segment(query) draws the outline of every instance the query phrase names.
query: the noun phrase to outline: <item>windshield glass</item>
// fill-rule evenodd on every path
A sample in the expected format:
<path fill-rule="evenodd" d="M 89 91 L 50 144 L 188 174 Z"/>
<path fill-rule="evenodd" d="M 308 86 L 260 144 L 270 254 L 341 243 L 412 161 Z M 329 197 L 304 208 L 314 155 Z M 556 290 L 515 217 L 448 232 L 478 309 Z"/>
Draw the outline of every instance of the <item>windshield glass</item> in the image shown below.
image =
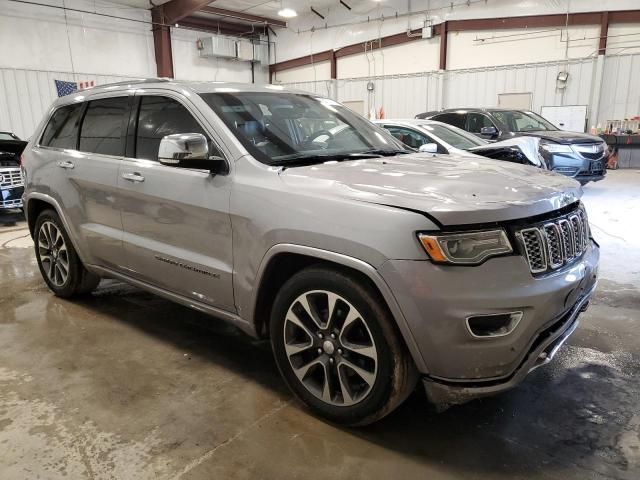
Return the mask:
<path fill-rule="evenodd" d="M 507 126 L 509 131 L 516 132 L 541 131 L 554 131 L 559 129 L 539 115 L 529 111 L 493 111 L 492 113 L 498 121 Z"/>
<path fill-rule="evenodd" d="M 468 133 L 463 130 L 453 126 L 442 124 L 431 123 L 429 124 L 421 124 L 421 128 L 429 132 L 442 141 L 456 148 L 466 150 L 475 147 L 484 145 L 487 143 L 474 135 Z"/>
<path fill-rule="evenodd" d="M 246 92 L 226 93 L 205 93 L 200 95 L 232 131 L 245 148 L 259 161 L 272 165 L 284 165 L 304 158 L 345 157 L 372 152 L 383 155 L 406 152 L 406 148 L 385 131 L 375 127 L 368 121 L 333 100 L 303 94 L 260 92 Z"/>

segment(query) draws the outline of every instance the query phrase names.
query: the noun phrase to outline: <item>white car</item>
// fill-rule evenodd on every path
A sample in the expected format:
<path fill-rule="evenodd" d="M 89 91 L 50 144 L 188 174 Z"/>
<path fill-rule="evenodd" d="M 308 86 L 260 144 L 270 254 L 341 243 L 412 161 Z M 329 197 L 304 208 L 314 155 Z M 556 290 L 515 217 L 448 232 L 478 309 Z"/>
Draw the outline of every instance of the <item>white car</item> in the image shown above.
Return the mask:
<path fill-rule="evenodd" d="M 372 122 L 388 130 L 393 136 L 408 146 L 423 152 L 441 154 L 456 154 L 468 156 L 472 154 L 510 162 L 525 164 L 547 169 L 544 159 L 539 155 L 539 139 L 532 137 L 518 137 L 498 142 L 487 142 L 474 135 L 454 126 L 438 121 L 419 119 L 380 119 Z"/>

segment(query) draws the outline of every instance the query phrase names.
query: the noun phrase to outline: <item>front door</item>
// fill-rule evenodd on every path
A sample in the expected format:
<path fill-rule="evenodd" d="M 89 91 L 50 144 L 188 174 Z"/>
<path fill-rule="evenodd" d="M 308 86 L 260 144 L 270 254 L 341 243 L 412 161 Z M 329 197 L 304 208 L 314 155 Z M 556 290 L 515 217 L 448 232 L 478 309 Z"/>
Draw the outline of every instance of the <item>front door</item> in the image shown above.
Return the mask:
<path fill-rule="evenodd" d="M 123 227 L 123 242 L 129 274 L 141 280 L 177 294 L 229 311 L 235 311 L 232 284 L 232 235 L 229 208 L 231 176 L 213 175 L 206 171 L 165 166 L 158 162 L 158 150 L 161 139 L 167 135 L 179 133 L 202 133 L 209 139 L 211 154 L 222 155 L 211 142 L 211 136 L 188 107 L 187 100 L 176 96 L 145 94 L 138 97 L 129 126 L 129 139 L 127 155 L 123 161 L 118 180 Z"/>

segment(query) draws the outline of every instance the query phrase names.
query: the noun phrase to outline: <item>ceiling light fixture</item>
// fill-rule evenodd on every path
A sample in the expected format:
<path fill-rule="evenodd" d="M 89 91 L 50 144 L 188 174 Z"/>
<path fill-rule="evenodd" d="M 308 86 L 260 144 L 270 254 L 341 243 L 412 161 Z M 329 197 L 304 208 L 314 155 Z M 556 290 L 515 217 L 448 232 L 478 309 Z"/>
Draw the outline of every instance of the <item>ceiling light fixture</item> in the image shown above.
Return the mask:
<path fill-rule="evenodd" d="M 297 12 L 294 10 L 290 8 L 283 8 L 279 10 L 277 14 L 282 17 L 287 18 L 292 18 L 297 16 Z"/>

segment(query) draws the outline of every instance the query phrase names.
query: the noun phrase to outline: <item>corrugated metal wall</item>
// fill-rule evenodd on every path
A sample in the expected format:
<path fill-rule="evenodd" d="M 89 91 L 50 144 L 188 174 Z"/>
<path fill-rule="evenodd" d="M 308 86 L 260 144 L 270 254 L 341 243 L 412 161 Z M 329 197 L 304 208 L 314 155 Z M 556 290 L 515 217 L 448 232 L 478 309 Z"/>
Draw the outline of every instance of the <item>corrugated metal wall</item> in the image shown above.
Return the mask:
<path fill-rule="evenodd" d="M 29 137 L 57 96 L 54 80 L 75 81 L 94 81 L 96 85 L 106 84 L 129 79 L 131 77 L 97 75 L 91 74 L 75 74 L 60 72 L 0 68 L 0 131 L 12 131 L 21 138 L 25 139 Z"/>
<path fill-rule="evenodd" d="M 498 105 L 498 94 L 532 92 L 532 109 L 540 113 L 542 106 L 567 105 L 588 105 L 590 110 L 598 105 L 590 105 L 597 70 L 595 56 L 566 62 L 553 62 L 440 72 L 352 79 L 340 79 L 336 81 L 337 96 L 330 95 L 324 85 L 331 81 L 289 84 L 285 86 L 330 96 L 340 101 L 364 101 L 366 111 L 383 106 L 387 118 L 410 118 L 422 112 L 444 108 L 467 107 L 493 107 Z M 598 121 L 603 124 L 608 119 L 618 119 L 640 114 L 640 53 L 634 55 L 606 56 L 599 102 Z M 557 89 L 557 76 L 559 71 L 569 71 L 569 80 L 565 89 Z M 372 93 L 367 88 L 368 81 L 374 82 Z"/>
<path fill-rule="evenodd" d="M 602 87 L 601 91 L 598 117 L 603 123 L 609 120 L 622 120 L 640 114 L 640 54 L 624 55 L 605 57 Z"/>
<path fill-rule="evenodd" d="M 590 101 L 592 79 L 594 71 L 595 58 L 587 58 L 568 62 L 554 62 L 467 70 L 451 71 L 446 72 L 443 103 L 443 108 L 470 107 L 498 107 L 498 95 L 505 93 L 532 93 L 532 109 L 539 113 L 542 106 L 563 105 L 588 105 Z M 557 76 L 560 71 L 569 71 L 569 80 L 565 89 L 556 88 Z"/>

